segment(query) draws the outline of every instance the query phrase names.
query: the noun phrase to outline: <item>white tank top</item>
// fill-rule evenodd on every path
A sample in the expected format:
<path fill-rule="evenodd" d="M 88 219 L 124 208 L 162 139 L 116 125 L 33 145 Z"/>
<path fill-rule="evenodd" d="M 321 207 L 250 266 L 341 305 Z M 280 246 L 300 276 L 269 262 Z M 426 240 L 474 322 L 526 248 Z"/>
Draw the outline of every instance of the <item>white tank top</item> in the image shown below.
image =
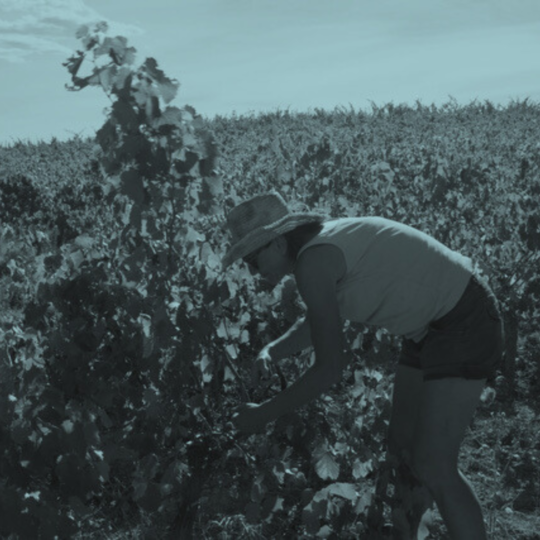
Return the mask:
<path fill-rule="evenodd" d="M 300 249 L 298 256 L 309 247 L 320 244 L 333 244 L 343 251 L 346 263 L 346 275 L 338 282 L 337 291 L 341 317 L 345 319 L 385 328 L 391 333 L 419 342 L 426 334 L 430 322 L 443 316 L 455 306 L 463 293 L 473 272 L 472 260 L 452 250 L 432 237 L 410 226 L 382 217 L 335 218 L 324 223 L 322 231 Z"/>

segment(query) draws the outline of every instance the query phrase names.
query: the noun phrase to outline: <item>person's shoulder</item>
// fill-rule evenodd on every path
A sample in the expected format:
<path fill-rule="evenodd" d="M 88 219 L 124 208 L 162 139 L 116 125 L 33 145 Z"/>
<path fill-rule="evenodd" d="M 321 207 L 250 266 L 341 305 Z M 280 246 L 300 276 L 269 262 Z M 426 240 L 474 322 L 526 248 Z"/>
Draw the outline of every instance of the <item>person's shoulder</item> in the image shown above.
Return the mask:
<path fill-rule="evenodd" d="M 318 244 L 307 249 L 301 254 L 297 262 L 294 272 L 298 290 L 307 307 L 310 318 L 317 317 L 327 318 L 330 313 L 338 313 L 337 304 L 337 283 L 341 276 L 341 265 L 345 263 L 339 259 L 344 257 L 338 247 L 328 244 Z"/>
<path fill-rule="evenodd" d="M 345 258 L 341 249 L 333 244 L 324 243 L 310 246 L 301 253 L 297 261 L 295 268 L 295 275 L 296 279 L 315 281 L 326 279 L 336 282 L 343 278 L 346 272 L 346 263 Z"/>

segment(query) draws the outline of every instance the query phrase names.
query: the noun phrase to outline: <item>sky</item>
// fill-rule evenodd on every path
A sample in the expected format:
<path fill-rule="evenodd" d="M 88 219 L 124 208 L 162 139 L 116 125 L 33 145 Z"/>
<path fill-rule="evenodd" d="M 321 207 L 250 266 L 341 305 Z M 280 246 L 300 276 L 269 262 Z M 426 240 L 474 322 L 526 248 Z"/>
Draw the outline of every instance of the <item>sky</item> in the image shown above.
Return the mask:
<path fill-rule="evenodd" d="M 66 140 L 76 136 L 93 136 L 105 121 L 105 109 L 111 102 L 97 86 L 70 93 L 64 86 L 71 81 L 63 62 L 81 46 L 74 33 L 83 24 L 108 21 L 110 36 L 123 35 L 137 51 L 136 66 L 152 56 L 166 75 L 179 81 L 181 86 L 172 106 L 191 105 L 206 118 L 283 110 L 292 112 L 341 107 L 371 111 L 371 104 L 443 105 L 452 99 L 461 104 L 488 100 L 501 107 L 513 100 L 540 102 L 540 0 L 151 0 L 0 0 L 0 145 L 10 145 L 20 140 L 27 142 Z"/>

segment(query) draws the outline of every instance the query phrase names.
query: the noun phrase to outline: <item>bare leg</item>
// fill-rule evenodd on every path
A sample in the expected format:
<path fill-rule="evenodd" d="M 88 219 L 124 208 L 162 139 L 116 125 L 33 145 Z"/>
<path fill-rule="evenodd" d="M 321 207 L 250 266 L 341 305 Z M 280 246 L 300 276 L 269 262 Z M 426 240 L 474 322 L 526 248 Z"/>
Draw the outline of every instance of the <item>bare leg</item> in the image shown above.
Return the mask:
<path fill-rule="evenodd" d="M 426 513 L 433 505 L 433 498 L 428 490 L 415 476 L 410 467 L 414 432 L 420 408 L 423 384 L 423 371 L 398 364 L 394 383 L 392 412 L 389 430 L 389 457 L 393 467 L 393 482 L 395 490 L 394 502 L 392 510 L 392 517 L 394 532 L 394 538 L 402 540 L 416 540 L 418 536 L 418 531 L 423 519 L 427 517 Z"/>
<path fill-rule="evenodd" d="M 487 537 L 480 504 L 470 484 L 458 469 L 458 457 L 461 444 L 479 401 L 486 380 L 468 380 L 461 378 L 446 378 L 424 382 L 418 421 L 415 431 L 412 460 L 412 465 L 416 475 L 427 486 L 435 500 L 452 539 L 453 540 L 486 540 Z"/>
<path fill-rule="evenodd" d="M 393 538 L 401 540 L 420 540 L 426 537 L 420 533 L 429 523 L 431 518 L 430 511 L 432 509 L 434 500 L 429 491 L 415 476 L 409 466 L 402 460 L 394 469 L 393 483 L 395 488 L 394 504 L 392 508 Z"/>

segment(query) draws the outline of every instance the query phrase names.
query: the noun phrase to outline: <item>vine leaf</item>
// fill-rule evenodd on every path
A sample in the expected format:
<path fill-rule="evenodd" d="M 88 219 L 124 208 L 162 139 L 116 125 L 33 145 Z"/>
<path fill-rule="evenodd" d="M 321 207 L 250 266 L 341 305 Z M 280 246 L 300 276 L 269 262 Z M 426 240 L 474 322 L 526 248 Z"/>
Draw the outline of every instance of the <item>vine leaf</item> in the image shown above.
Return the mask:
<path fill-rule="evenodd" d="M 126 171 L 121 175 L 122 187 L 122 193 L 128 195 L 133 202 L 138 205 L 142 204 L 144 200 L 144 187 L 143 182 L 141 177 L 135 170 L 131 169 Z"/>
<path fill-rule="evenodd" d="M 81 25 L 77 30 L 75 35 L 77 39 L 81 39 L 87 36 L 89 32 L 89 27 L 86 25 Z"/>
<path fill-rule="evenodd" d="M 331 451 L 328 447 L 328 443 L 326 441 L 316 449 L 314 453 L 314 463 L 316 472 L 321 479 L 326 480 L 330 479 L 335 480 L 339 477 L 340 468 Z"/>
<path fill-rule="evenodd" d="M 363 462 L 359 459 L 356 459 L 353 466 L 352 474 L 355 479 L 365 478 L 371 471 L 373 467 L 372 458 L 365 462 Z"/>
<path fill-rule="evenodd" d="M 78 51 L 78 54 L 70 57 L 66 62 L 62 63 L 63 66 L 67 68 L 70 74 L 74 77 L 77 75 L 79 69 L 83 62 L 84 58 L 84 54 L 80 51 Z"/>
<path fill-rule="evenodd" d="M 349 500 L 354 503 L 358 497 L 354 484 L 341 482 L 339 483 L 335 483 L 328 486 L 322 490 L 321 495 L 326 492 L 331 495 L 335 495 Z M 317 500 L 320 494 L 316 494 L 313 500 Z"/>
<path fill-rule="evenodd" d="M 165 103 L 168 104 L 176 95 L 180 84 L 177 80 L 168 78 L 158 67 L 157 61 L 153 58 L 147 58 L 142 67 L 146 72 L 146 73 L 158 87 L 161 95 Z"/>

